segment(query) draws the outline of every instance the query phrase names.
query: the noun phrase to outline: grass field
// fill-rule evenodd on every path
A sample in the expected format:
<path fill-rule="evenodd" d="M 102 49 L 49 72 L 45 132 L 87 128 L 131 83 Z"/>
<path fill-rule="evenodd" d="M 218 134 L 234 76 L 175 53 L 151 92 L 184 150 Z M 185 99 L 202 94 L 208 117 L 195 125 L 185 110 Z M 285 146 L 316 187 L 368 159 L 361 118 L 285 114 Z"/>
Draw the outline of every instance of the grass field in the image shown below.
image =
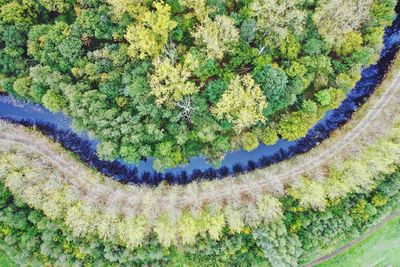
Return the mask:
<path fill-rule="evenodd" d="M 322 267 L 351 266 L 353 267 L 362 266 L 380 266 L 400 266 L 400 215 L 390 221 L 380 229 L 363 241 L 354 247 L 317 266 Z"/>
<path fill-rule="evenodd" d="M 0 251 L 0 266 L 3 267 L 14 267 L 15 265 L 10 258 L 3 253 L 3 251 Z"/>

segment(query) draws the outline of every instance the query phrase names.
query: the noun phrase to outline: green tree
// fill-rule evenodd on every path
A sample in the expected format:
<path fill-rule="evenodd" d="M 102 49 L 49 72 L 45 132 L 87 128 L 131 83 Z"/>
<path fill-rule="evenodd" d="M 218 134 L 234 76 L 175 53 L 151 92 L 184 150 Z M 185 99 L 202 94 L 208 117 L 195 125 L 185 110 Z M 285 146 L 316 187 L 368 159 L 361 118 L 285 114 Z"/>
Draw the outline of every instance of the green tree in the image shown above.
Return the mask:
<path fill-rule="evenodd" d="M 288 86 L 289 81 L 284 71 L 279 68 L 272 67 L 271 65 L 266 65 L 260 70 L 256 69 L 253 73 L 254 80 L 261 86 L 263 92 L 267 99 L 269 104 L 264 114 L 266 115 L 270 115 L 294 103 L 296 96 L 293 94 Z"/>
<path fill-rule="evenodd" d="M 268 145 L 272 145 L 276 143 L 279 139 L 279 138 L 278 134 L 276 130 L 270 127 L 267 127 L 267 128 L 260 130 L 257 133 L 263 144 Z"/>
<path fill-rule="evenodd" d="M 287 140 L 292 141 L 305 136 L 310 128 L 315 122 L 315 116 L 311 116 L 300 111 L 297 111 L 285 116 L 278 122 L 277 127 L 278 131 L 282 138 Z"/>
<path fill-rule="evenodd" d="M 44 7 L 50 11 L 56 11 L 62 13 L 70 9 L 76 2 L 76 0 L 39 0 L 38 2 L 44 6 Z"/>
<path fill-rule="evenodd" d="M 44 96 L 43 95 L 42 101 L 45 107 L 49 109 L 49 110 L 53 112 L 57 112 L 64 111 L 64 110 L 67 106 L 67 103 L 63 95 L 58 92 L 59 91 L 53 90 L 48 90 Z"/>
<path fill-rule="evenodd" d="M 357 51 L 361 50 L 363 42 L 363 39 L 361 34 L 357 32 L 351 32 L 347 33 L 339 47 L 338 47 L 334 50 L 340 55 L 346 56 L 356 51 Z"/>
<path fill-rule="evenodd" d="M 37 25 L 32 28 L 29 34 L 28 49 L 28 54 L 41 64 L 56 68 L 57 69 L 63 71 L 69 71 L 71 68 L 80 57 L 82 53 L 82 43 L 79 31 L 76 27 L 71 26 L 64 22 L 57 22 L 53 25 Z"/>

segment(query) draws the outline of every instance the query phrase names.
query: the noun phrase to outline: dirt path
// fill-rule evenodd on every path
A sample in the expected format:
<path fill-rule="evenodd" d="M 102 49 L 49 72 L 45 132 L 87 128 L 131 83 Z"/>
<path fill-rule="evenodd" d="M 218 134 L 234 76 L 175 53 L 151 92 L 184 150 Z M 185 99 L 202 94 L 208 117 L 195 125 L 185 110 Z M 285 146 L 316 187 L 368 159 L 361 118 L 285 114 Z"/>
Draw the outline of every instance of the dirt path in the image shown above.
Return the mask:
<path fill-rule="evenodd" d="M 278 185 L 282 193 L 284 187 L 294 179 L 308 171 L 326 163 L 347 147 L 356 146 L 354 140 L 362 134 L 373 122 L 379 125 L 380 116 L 393 106 L 398 106 L 400 102 L 400 73 L 391 79 L 392 83 L 388 86 L 383 94 L 379 96 L 374 96 L 376 101 L 370 105 L 368 112 L 347 132 L 335 139 L 335 144 L 315 153 L 313 150 L 303 155 L 300 155 L 288 164 L 284 163 L 264 169 L 258 170 L 251 173 L 240 175 L 235 178 L 229 178 L 221 180 L 197 184 L 195 191 L 192 185 L 176 187 L 166 187 L 157 196 L 158 208 L 164 210 L 172 207 L 188 207 L 214 201 L 225 202 L 244 193 L 250 193 L 254 195 L 262 193 L 276 193 L 274 186 Z M 0 132 L 0 142 L 18 144 L 25 147 L 29 151 L 33 151 L 42 155 L 62 172 L 69 184 L 80 185 L 95 191 L 106 193 L 125 194 L 128 200 L 139 204 L 144 195 L 139 193 L 149 194 L 154 188 L 134 186 L 117 186 L 111 182 L 99 184 L 100 182 L 83 178 L 87 172 L 84 165 L 72 160 L 67 153 L 60 154 L 60 150 L 48 141 L 35 140 L 38 136 L 19 129 L 19 134 L 11 130 Z M 4 127 L 14 127 L 9 125 Z M 135 203 L 130 203 L 133 207 Z"/>
<path fill-rule="evenodd" d="M 400 210 L 397 210 L 383 219 L 382 221 L 372 227 L 367 231 L 359 237 L 343 246 L 328 254 L 317 259 L 310 263 L 306 265 L 303 266 L 306 267 L 310 267 L 315 266 L 324 262 L 334 257 L 339 254 L 340 254 L 357 245 L 361 242 L 369 237 L 385 225 L 390 221 L 396 217 L 400 215 Z"/>

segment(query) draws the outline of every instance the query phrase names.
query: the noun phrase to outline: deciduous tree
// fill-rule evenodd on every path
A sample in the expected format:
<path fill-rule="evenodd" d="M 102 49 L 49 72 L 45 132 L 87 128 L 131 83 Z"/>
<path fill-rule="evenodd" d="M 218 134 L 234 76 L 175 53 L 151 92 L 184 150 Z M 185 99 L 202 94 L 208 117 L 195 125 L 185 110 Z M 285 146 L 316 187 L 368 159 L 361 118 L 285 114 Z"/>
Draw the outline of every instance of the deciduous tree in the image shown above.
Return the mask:
<path fill-rule="evenodd" d="M 167 4 L 159 2 L 154 2 L 153 6 L 155 10 L 153 11 L 148 10 L 136 17 L 136 21 L 128 27 L 125 37 L 130 44 L 129 49 L 129 55 L 134 58 L 139 58 L 143 59 L 147 56 L 153 58 L 158 56 L 162 51 L 168 40 L 168 37 L 171 31 L 176 27 L 177 23 L 171 19 L 171 7 Z"/>
<path fill-rule="evenodd" d="M 342 0 L 320 0 L 313 16 L 313 22 L 317 25 L 319 33 L 323 36 L 326 41 L 332 44 L 336 43 L 341 43 L 343 40 L 345 35 L 351 31 L 358 30 L 363 23 L 368 20 L 371 6 L 373 4 L 373 0 L 356 0 L 352 1 Z"/>
<path fill-rule="evenodd" d="M 235 43 L 239 41 L 239 32 L 234 25 L 233 21 L 230 17 L 224 16 L 217 16 L 214 20 L 208 19 L 198 26 L 193 34 L 192 34 L 198 44 L 204 47 L 205 53 L 211 58 L 222 59 L 225 53 L 231 51 Z"/>
<path fill-rule="evenodd" d="M 164 105 L 170 108 L 174 108 L 177 106 L 173 103 L 177 102 L 182 101 L 184 97 L 198 92 L 198 88 L 193 82 L 189 81 L 191 75 L 190 71 L 186 70 L 182 65 L 178 64 L 174 67 L 168 59 L 162 60 L 158 59 L 154 61 L 155 69 L 153 74 L 149 75 L 150 93 L 151 95 L 155 96 L 157 105 Z"/>
<path fill-rule="evenodd" d="M 241 132 L 245 129 L 249 128 L 255 124 L 264 122 L 265 118 L 263 115 L 263 110 L 267 107 L 267 103 L 265 97 L 262 93 L 261 88 L 254 81 L 250 75 L 243 76 L 235 76 L 231 81 L 228 88 L 222 96 L 221 100 L 212 108 L 212 113 L 219 119 L 226 119 L 234 124 L 234 127 L 237 133 Z"/>

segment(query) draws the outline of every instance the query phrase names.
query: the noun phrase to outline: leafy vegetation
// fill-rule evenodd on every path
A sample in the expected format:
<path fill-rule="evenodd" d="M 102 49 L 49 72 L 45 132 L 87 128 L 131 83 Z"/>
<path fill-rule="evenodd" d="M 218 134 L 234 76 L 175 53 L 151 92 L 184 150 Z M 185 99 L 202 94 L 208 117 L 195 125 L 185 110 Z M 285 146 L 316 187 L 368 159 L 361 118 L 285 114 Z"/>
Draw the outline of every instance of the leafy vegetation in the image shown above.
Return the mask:
<path fill-rule="evenodd" d="M 88 265 L 102 266 L 177 265 L 175 264 L 208 266 L 244 265 L 249 262 L 275 266 L 296 266 L 313 255 L 319 254 L 341 240 L 356 237 L 385 214 L 396 208 L 400 197 L 400 172 L 398 167 L 393 174 L 382 176 L 371 190 L 346 195 L 341 200 L 333 201 L 323 210 L 304 209 L 297 200 L 289 196 L 281 199 L 285 216 L 270 223 L 255 227 L 246 227 L 237 234 L 225 229 L 217 240 L 198 236 L 193 243 L 178 248 L 174 246 L 162 247 L 151 237 L 144 242 L 142 246 L 134 249 L 123 247 L 89 235 L 77 236 L 61 221 L 49 219 L 44 214 L 29 207 L 20 199 L 13 197 L 4 184 L 0 182 L 0 247 L 4 248 L 8 256 L 13 258 L 17 264 L 30 265 L 48 264 L 57 266 Z"/>
<path fill-rule="evenodd" d="M 155 167 L 160 170 L 187 163 L 191 156 L 203 155 L 217 165 L 226 152 L 242 146 L 247 150 L 254 150 L 260 140 L 270 145 L 279 137 L 291 140 L 304 136 L 308 129 L 328 110 L 336 107 L 358 79 L 361 68 L 375 61 L 381 48 L 383 29 L 393 20 L 395 0 L 305 0 L 277 1 L 244 0 L 234 1 L 177 0 L 155 1 L 103 0 L 0 0 L 0 71 L 1 87 L 18 97 L 43 104 L 52 111 L 63 111 L 73 119 L 76 128 L 87 130 L 99 138 L 98 153 L 105 159 L 124 158 L 133 162 L 149 157 L 155 157 Z"/>

